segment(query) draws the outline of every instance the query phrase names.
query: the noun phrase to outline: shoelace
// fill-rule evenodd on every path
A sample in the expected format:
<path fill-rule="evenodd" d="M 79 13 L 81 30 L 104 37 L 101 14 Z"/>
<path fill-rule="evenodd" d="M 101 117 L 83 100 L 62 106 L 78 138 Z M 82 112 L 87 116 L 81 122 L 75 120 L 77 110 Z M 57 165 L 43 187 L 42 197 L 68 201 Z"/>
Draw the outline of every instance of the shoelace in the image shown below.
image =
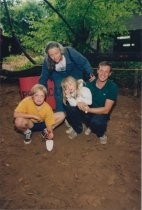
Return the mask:
<path fill-rule="evenodd" d="M 26 139 L 30 139 L 31 135 L 31 132 L 30 132 L 26 134 Z"/>

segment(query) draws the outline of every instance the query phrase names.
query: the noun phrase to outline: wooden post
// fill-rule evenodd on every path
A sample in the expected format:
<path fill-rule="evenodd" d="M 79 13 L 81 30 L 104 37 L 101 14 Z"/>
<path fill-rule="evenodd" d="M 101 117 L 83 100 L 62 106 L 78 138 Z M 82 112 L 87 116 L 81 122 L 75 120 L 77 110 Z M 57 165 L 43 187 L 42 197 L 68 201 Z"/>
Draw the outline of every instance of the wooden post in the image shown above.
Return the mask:
<path fill-rule="evenodd" d="M 134 79 L 134 96 L 137 97 L 138 95 L 138 69 L 135 70 Z"/>

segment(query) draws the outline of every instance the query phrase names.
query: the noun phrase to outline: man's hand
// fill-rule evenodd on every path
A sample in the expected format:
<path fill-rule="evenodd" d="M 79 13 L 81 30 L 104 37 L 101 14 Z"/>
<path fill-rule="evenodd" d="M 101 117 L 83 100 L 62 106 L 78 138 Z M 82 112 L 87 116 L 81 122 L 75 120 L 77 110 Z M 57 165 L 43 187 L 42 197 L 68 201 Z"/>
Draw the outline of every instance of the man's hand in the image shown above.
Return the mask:
<path fill-rule="evenodd" d="M 89 112 L 87 111 L 89 107 L 86 103 L 82 102 L 78 102 L 77 104 L 78 108 L 86 113 Z"/>

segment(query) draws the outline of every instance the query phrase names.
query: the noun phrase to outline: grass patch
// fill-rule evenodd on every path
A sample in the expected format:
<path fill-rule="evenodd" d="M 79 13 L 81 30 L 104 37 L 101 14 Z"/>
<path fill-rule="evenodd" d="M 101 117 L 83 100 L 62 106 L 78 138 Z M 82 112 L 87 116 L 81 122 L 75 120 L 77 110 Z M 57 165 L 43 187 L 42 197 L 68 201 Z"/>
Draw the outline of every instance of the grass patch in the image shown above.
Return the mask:
<path fill-rule="evenodd" d="M 26 55 L 22 54 L 20 55 L 12 55 L 8 57 L 5 58 L 3 62 L 3 69 L 9 70 L 12 71 L 18 71 L 28 69 L 35 66 L 35 65 L 30 62 L 25 56 Z M 31 58 L 37 62 L 37 65 L 41 65 L 41 64 L 43 60 L 43 56 L 34 56 Z"/>

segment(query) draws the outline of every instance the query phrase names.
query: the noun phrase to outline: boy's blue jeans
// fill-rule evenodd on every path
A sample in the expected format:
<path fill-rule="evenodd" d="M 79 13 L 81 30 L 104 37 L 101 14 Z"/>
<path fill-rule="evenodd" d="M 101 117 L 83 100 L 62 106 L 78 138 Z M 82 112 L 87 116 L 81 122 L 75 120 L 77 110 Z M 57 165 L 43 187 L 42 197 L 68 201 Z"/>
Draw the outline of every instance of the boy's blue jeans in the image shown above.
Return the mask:
<path fill-rule="evenodd" d="M 87 114 L 83 112 L 76 107 L 71 107 L 68 103 L 65 107 L 66 114 L 67 116 L 67 120 L 69 123 L 78 134 L 82 132 L 83 130 L 82 123 L 86 124 L 86 126 L 90 128 L 93 133 L 94 133 L 99 137 L 103 136 L 106 131 L 107 127 L 107 123 L 110 118 L 111 117 L 107 114 L 93 114 L 87 113 Z"/>
<path fill-rule="evenodd" d="M 42 122 L 38 123 L 34 123 L 34 125 L 31 129 L 32 132 L 37 131 L 41 131 L 45 129 L 46 127 L 45 122 Z"/>

